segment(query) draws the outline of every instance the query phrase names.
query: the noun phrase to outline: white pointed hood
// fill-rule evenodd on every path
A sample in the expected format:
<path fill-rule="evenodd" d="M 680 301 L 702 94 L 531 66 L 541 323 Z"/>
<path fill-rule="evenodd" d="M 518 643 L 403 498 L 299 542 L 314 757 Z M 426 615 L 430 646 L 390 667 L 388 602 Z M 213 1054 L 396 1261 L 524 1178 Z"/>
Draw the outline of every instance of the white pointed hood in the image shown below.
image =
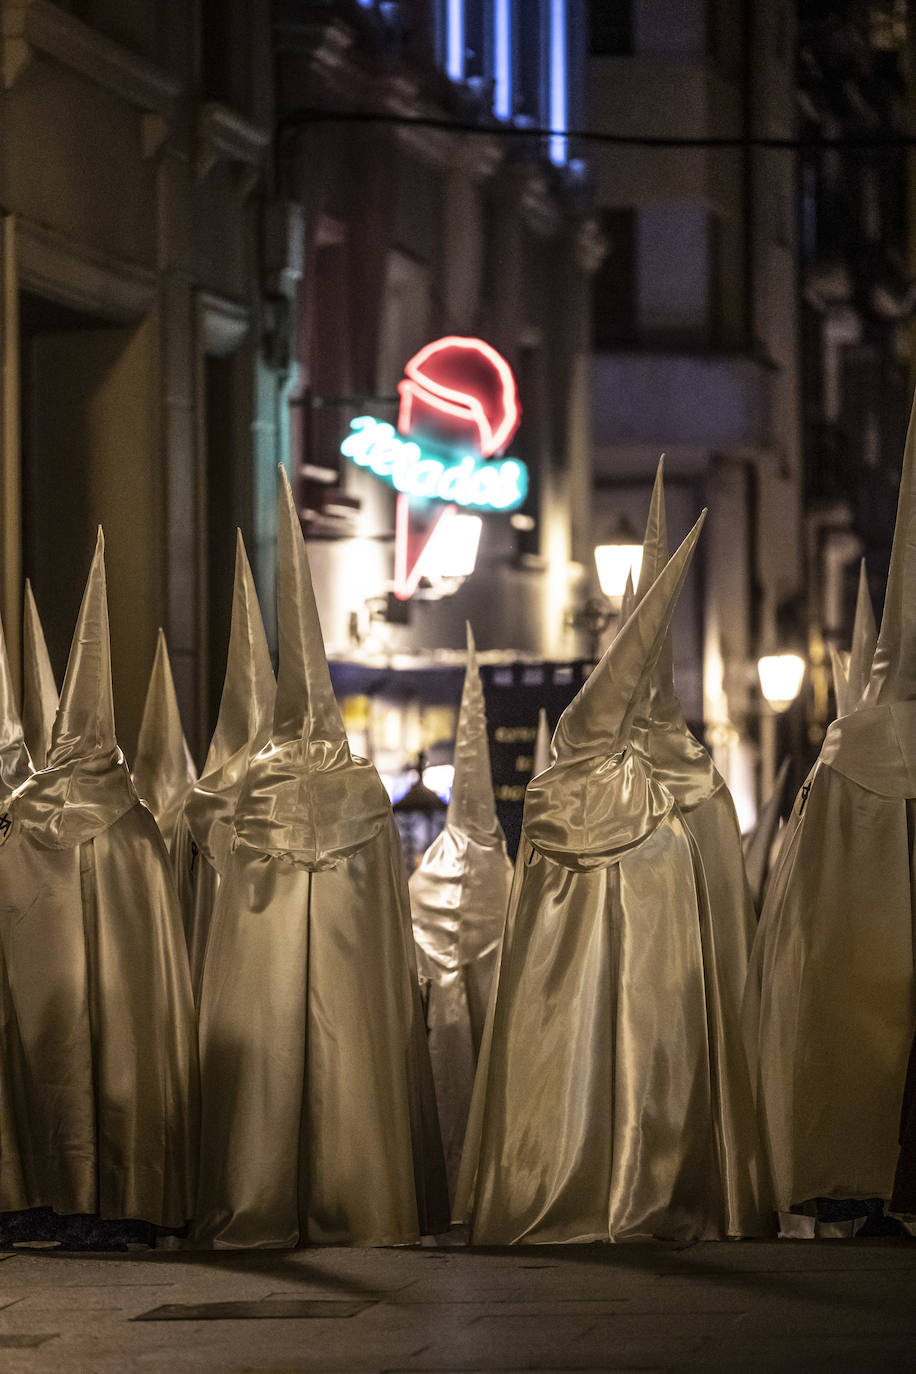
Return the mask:
<path fill-rule="evenodd" d="M 617 632 L 622 628 L 632 613 L 636 600 L 636 595 L 632 575 L 632 567 L 627 573 L 619 614 Z"/>
<path fill-rule="evenodd" d="M 447 812 L 446 823 L 461 829 L 481 844 L 491 844 L 497 841 L 501 833 L 497 817 L 493 790 L 484 698 L 471 625 L 466 623 L 467 663 L 456 736 L 453 785 Z"/>
<path fill-rule="evenodd" d="M 819 759 L 868 790 L 887 797 L 916 798 L 916 404 L 914 400 L 905 445 L 891 558 L 880 630 L 866 687 L 856 707 L 829 726 Z M 855 637 L 850 660 L 850 700 L 852 696 L 853 652 L 856 657 L 856 673 L 863 671 L 869 639 L 868 610 L 860 577 L 861 633 Z"/>
<path fill-rule="evenodd" d="M 861 561 L 856 605 L 847 673 L 850 704 L 850 709 L 855 709 L 859 704 L 869 682 L 877 641 L 877 628 L 869 588 L 864 557 Z"/>
<path fill-rule="evenodd" d="M 0 621 L 0 797 L 13 791 L 23 783 L 32 774 L 32 764 L 26 744 L 22 725 L 16 703 L 3 630 Z"/>
<path fill-rule="evenodd" d="M 110 646 L 103 534 L 100 528 L 73 638 L 46 767 L 23 786 L 15 801 L 15 814 L 47 847 L 68 848 L 85 842 L 108 828 L 138 801 L 124 759 L 116 741 L 110 659 Z"/>
<path fill-rule="evenodd" d="M 276 685 L 255 586 L 241 533 L 237 531 L 235 570 L 230 635 L 225 676 L 218 718 L 201 778 L 185 800 L 185 819 L 194 841 L 216 871 L 222 872 L 231 847 L 232 822 L 250 759 L 268 744 L 273 716 Z"/>
<path fill-rule="evenodd" d="M 502 930 L 512 870 L 503 833 L 497 818 L 490 766 L 485 706 L 471 627 L 467 624 L 468 657 L 456 736 L 454 780 L 444 828 L 428 848 L 409 883 L 414 931 L 421 954 L 421 965 L 428 976 L 436 976 L 468 963 L 493 950 Z"/>
<path fill-rule="evenodd" d="M 236 836 L 246 845 L 313 870 L 330 867 L 361 848 L 386 824 L 390 815 L 390 800 L 372 763 L 351 754 L 332 687 L 300 523 L 284 468 L 279 470 L 277 595 L 278 599 L 279 667 L 271 742 L 252 762 L 236 816 Z"/>
<path fill-rule="evenodd" d="M 537 731 L 534 748 L 533 757 L 532 777 L 536 777 L 550 766 L 551 758 L 551 733 L 546 709 L 542 706 L 539 710 Z"/>
<path fill-rule="evenodd" d="M 850 711 L 849 672 L 850 653 L 837 649 L 832 643 L 829 647 L 830 653 L 832 679 L 836 704 L 836 717 L 847 715 Z"/>
<path fill-rule="evenodd" d="M 217 722 L 207 755 L 202 778 L 209 777 L 222 768 L 245 745 L 252 753 L 263 747 L 270 735 L 276 692 L 276 683 L 256 590 L 241 531 L 237 530 L 235 568 L 229 644 L 224 682 Z"/>
<path fill-rule="evenodd" d="M 849 713 L 858 707 L 867 685 L 876 646 L 877 633 L 873 608 L 868 587 L 865 559 L 862 558 L 860 568 L 850 652 L 843 652 L 830 645 L 831 662 L 838 717 Z"/>
<path fill-rule="evenodd" d="M 865 707 L 916 699 L 916 399 L 914 399 L 905 443 L 891 558 L 880 630 L 863 703 Z"/>
<path fill-rule="evenodd" d="M 23 627 L 23 698 L 22 721 L 27 745 L 36 769 L 44 767 L 50 747 L 54 722 L 59 702 L 59 695 L 41 623 L 30 582 L 25 580 Z"/>
<path fill-rule="evenodd" d="M 56 767 L 76 759 L 110 754 L 117 749 L 111 676 L 110 641 L 103 532 L 99 527 L 96 545 L 72 641 L 48 758 L 48 767 Z"/>
<path fill-rule="evenodd" d="M 633 718 L 659 656 L 705 515 L 705 511 L 670 561 L 650 587 L 558 723 L 553 740 L 554 760 L 546 772 L 531 781 L 526 793 L 523 838 L 564 866 L 581 869 L 606 865 L 646 837 L 670 809 L 671 796 L 653 780 L 645 764 L 629 745 Z"/>
<path fill-rule="evenodd" d="M 707 750 L 689 730 L 673 682 L 673 655 L 670 633 L 665 638 L 656 665 L 649 678 L 647 690 L 641 699 L 634 723 L 634 747 L 644 751 L 654 776 L 670 790 L 682 811 L 690 811 L 725 785 Z M 663 479 L 664 455 L 659 461 L 651 498 L 643 546 L 643 558 L 635 596 L 637 605 L 668 562 L 667 526 Z"/>
<path fill-rule="evenodd" d="M 167 846 L 171 844 L 185 799 L 198 775 L 183 732 L 178 701 L 164 631 L 159 627 L 156 649 L 147 691 L 132 774 L 132 779 L 138 795 L 151 810 Z"/>

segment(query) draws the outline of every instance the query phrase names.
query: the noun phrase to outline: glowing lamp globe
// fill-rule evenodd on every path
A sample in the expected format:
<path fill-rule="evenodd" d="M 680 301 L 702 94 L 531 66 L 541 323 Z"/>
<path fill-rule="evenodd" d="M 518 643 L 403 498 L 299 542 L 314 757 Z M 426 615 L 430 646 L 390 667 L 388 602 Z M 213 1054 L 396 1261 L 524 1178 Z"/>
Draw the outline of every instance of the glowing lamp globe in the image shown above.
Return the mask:
<path fill-rule="evenodd" d="M 474 571 L 483 522 L 479 516 L 459 514 L 447 511 L 437 524 L 421 556 L 420 563 L 422 574 L 433 579 L 466 578 Z"/>
<path fill-rule="evenodd" d="M 634 587 L 638 581 L 642 561 L 643 551 L 641 544 L 625 544 L 621 543 L 596 546 L 594 553 L 601 592 L 610 599 L 621 599 L 626 586 L 627 574 L 631 574 Z"/>
<path fill-rule="evenodd" d="M 757 668 L 763 695 L 772 709 L 778 712 L 785 710 L 798 697 L 805 669 L 805 660 L 794 652 L 762 656 L 758 661 Z"/>

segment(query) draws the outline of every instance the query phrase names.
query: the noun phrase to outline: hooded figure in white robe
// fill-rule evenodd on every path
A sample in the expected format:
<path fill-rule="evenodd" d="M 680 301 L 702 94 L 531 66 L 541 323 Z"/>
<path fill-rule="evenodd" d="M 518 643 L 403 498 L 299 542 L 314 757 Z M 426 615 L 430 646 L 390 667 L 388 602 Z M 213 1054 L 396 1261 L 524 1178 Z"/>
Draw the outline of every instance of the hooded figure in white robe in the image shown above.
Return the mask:
<path fill-rule="evenodd" d="M 793 807 L 793 817 L 764 905 L 745 993 L 744 1026 L 750 1054 L 756 1063 L 758 1113 L 769 1144 L 779 1211 L 809 1207 L 812 1199 L 889 1199 L 897 1160 L 899 1118 L 916 1008 L 912 834 L 916 819 L 916 424 L 912 414 L 905 449 L 892 554 L 880 633 L 866 688 L 857 707 L 830 725 L 817 762 Z"/>
<path fill-rule="evenodd" d="M 139 803 L 115 737 L 103 542 L 100 532 L 76 627 L 46 768 L 23 783 L 3 805 L 9 825 L 0 848 L 0 987 L 2 1081 L 15 1103 L 14 1130 L 0 1138 L 0 1210 L 47 1206 L 62 1214 L 93 1214 L 106 1219 L 138 1218 L 167 1228 L 182 1227 L 192 1215 L 196 1180 L 198 1087 L 196 1028 L 180 915 L 162 839 L 149 811 Z"/>
<path fill-rule="evenodd" d="M 749 1069 L 742 1041 L 740 1015 L 749 954 L 756 927 L 756 915 L 746 877 L 739 824 L 731 794 L 708 752 L 689 730 L 674 686 L 672 643 L 668 633 L 634 714 L 630 741 L 654 779 L 669 792 L 695 842 L 699 862 L 696 869 L 700 905 L 708 910 L 709 922 L 703 926 L 705 974 L 714 1047 L 714 1097 L 720 1167 L 726 1204 L 725 1232 L 732 1236 L 762 1231 L 769 1192 L 755 1118 Z M 651 500 L 634 603 L 638 605 L 668 561 L 666 512 L 663 485 L 663 462 L 660 458 Z"/>
<path fill-rule="evenodd" d="M 426 1024 L 450 1188 L 455 1186 L 481 1039 L 512 878 L 512 866 L 497 817 L 492 783 L 484 699 L 471 627 L 467 626 L 468 657 L 456 737 L 453 784 L 444 828 L 429 847 L 408 884 L 420 977 L 427 985 Z"/>
<path fill-rule="evenodd" d="M 252 574 L 241 534 L 238 530 L 229 648 L 219 713 L 201 777 L 186 796 L 172 846 L 174 868 L 182 909 L 194 991 L 198 1000 L 205 952 L 219 880 L 229 859 L 234 813 L 251 758 L 267 744 L 273 715 L 276 684 Z"/>
<path fill-rule="evenodd" d="M 372 763 L 352 756 L 332 689 L 299 520 L 282 468 L 278 528 L 279 673 L 271 743 L 252 760 L 235 815 L 233 847 L 219 890 L 206 954 L 200 1004 L 203 1101 L 202 1166 L 196 1239 L 216 1247 L 290 1247 L 308 1242 L 389 1245 L 415 1242 L 421 1232 L 445 1230 L 448 1218 L 445 1175 L 417 976 L 405 873 L 390 801 Z"/>
<path fill-rule="evenodd" d="M 59 702 L 58 692 L 43 630 L 29 580 L 25 580 L 23 630 L 23 679 L 22 722 L 25 739 L 35 769 L 44 768 L 50 746 L 54 722 Z"/>
<path fill-rule="evenodd" d="M 495 1244 L 609 1241 L 656 1236 L 685 1239 L 725 1234 L 727 1209 L 719 1170 L 715 1120 L 714 1037 L 710 1035 L 704 929 L 710 921 L 696 877 L 696 847 L 670 792 L 656 780 L 631 742 L 632 721 L 667 634 L 670 618 L 699 533 L 699 521 L 640 602 L 557 725 L 551 767 L 528 785 L 522 831 L 494 996 L 482 1046 L 456 1200 L 456 1220 L 470 1220 L 473 1244 Z"/>
<path fill-rule="evenodd" d="M 728 1004 L 730 1018 L 738 1017 L 756 920 L 745 873 L 738 819 L 729 790 L 706 749 L 689 730 L 674 685 L 671 634 L 666 636 L 646 691 L 634 714 L 633 746 L 642 752 L 654 775 L 673 796 L 702 856 L 715 938 L 714 955 L 717 981 Z M 635 599 L 637 606 L 668 561 L 666 512 L 663 485 L 663 459 L 660 458 L 652 494 Z"/>
<path fill-rule="evenodd" d="M 132 780 L 138 795 L 151 810 L 168 849 L 172 845 L 185 799 L 197 778 L 197 772 L 183 732 L 177 696 L 164 631 L 159 627 L 156 649 L 145 701 L 132 773 Z"/>

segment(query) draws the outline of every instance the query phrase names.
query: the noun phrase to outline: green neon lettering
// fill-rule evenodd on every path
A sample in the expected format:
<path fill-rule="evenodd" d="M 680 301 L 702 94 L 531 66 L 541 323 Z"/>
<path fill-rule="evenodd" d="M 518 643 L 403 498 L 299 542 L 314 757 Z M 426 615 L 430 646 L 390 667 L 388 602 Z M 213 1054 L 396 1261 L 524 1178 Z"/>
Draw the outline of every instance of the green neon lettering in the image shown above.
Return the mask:
<path fill-rule="evenodd" d="M 415 441 L 402 439 L 391 424 L 375 420 L 372 416 L 361 416 L 351 420 L 351 432 L 341 443 L 340 450 L 342 454 L 407 495 L 425 499 L 435 499 L 473 508 L 506 511 L 519 507 L 526 497 L 528 488 L 528 470 L 520 460 L 485 461 L 467 453 L 451 463 L 423 451 Z"/>

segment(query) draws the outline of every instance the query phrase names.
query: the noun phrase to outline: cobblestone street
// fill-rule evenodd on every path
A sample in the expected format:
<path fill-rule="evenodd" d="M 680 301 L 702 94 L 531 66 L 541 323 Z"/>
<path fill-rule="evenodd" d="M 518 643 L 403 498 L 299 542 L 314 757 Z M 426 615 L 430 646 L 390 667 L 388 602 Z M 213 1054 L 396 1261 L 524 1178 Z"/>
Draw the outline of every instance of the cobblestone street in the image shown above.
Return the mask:
<path fill-rule="evenodd" d="M 702 1243 L 683 1250 L 660 1244 L 480 1251 L 429 1247 L 385 1251 L 321 1249 L 284 1253 L 66 1255 L 49 1249 L 7 1252 L 0 1267 L 0 1369 L 5 1374 L 152 1371 L 264 1374 L 324 1371 L 672 1371 L 912 1371 L 916 1355 L 916 1246 L 902 1240 Z"/>

